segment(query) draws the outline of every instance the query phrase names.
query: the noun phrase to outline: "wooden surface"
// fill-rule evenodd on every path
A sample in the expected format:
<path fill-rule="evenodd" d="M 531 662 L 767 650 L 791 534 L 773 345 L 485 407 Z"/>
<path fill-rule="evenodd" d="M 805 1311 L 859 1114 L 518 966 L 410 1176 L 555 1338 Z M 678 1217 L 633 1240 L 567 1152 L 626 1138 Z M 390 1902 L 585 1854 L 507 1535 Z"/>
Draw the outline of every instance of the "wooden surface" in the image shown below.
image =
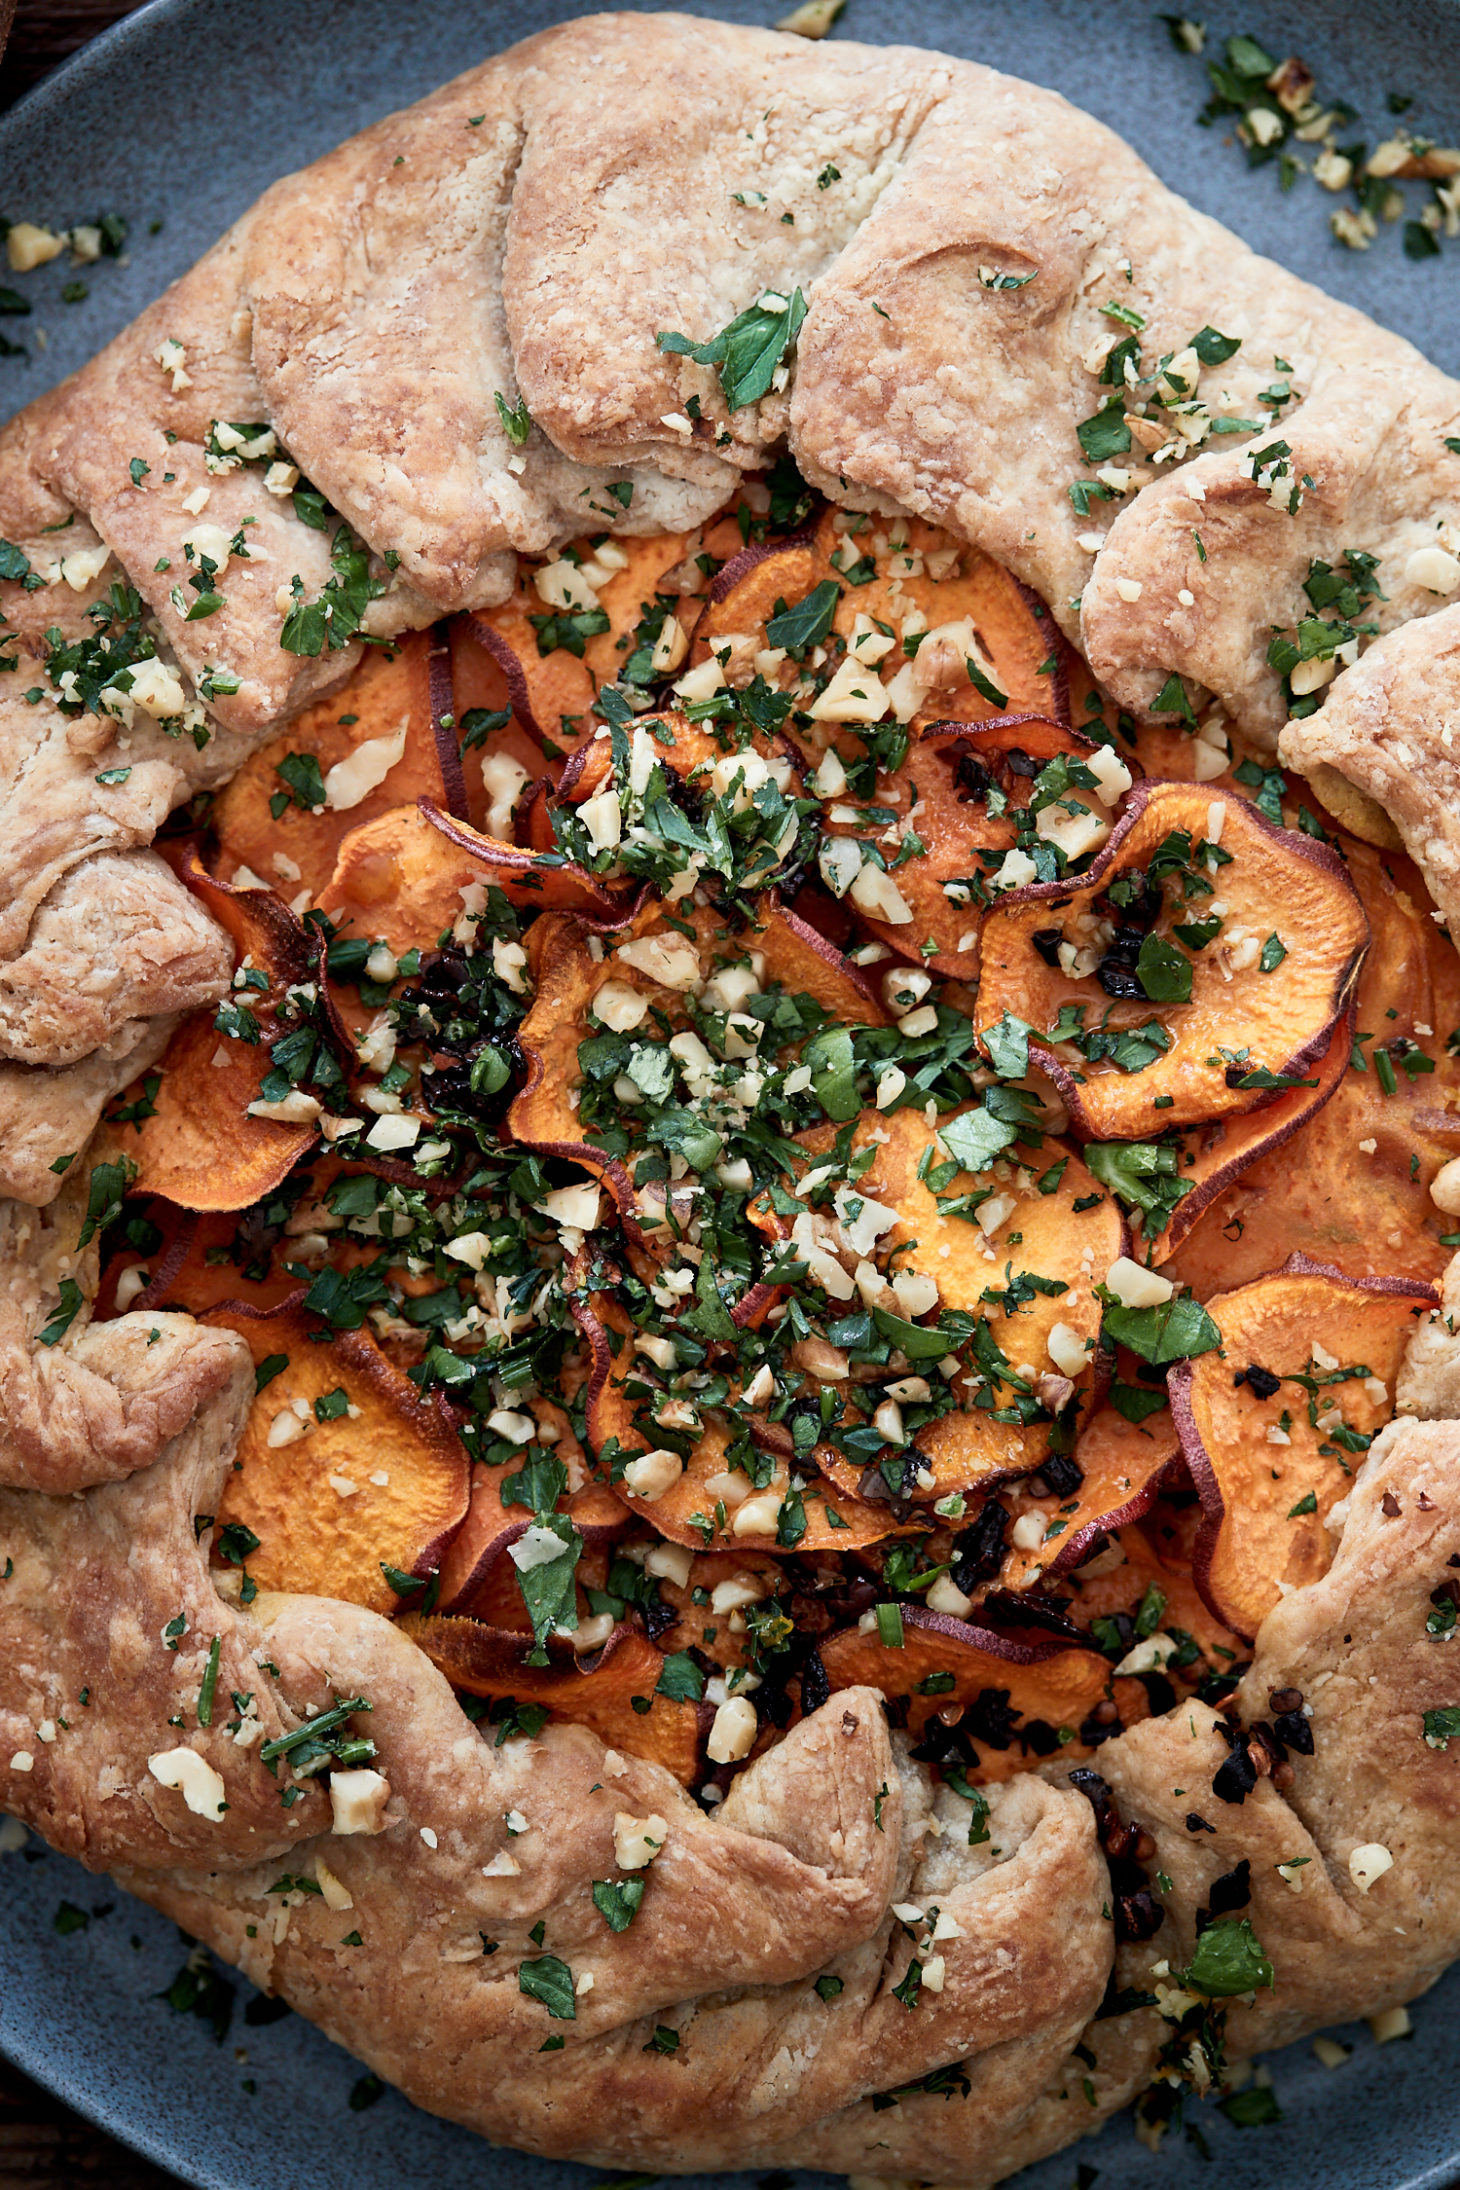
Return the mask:
<path fill-rule="evenodd" d="M 0 2060 L 0 2190 L 77 2190 L 77 2186 L 93 2184 L 100 2190 L 179 2190 L 175 2178 L 159 2171 L 83 2121 Z"/>
<path fill-rule="evenodd" d="M 0 0 L 0 44 L 5 46 L 0 65 L 0 106 L 11 104 L 24 90 L 109 24 L 132 11 L 141 0 Z M 10 31 L 8 44 L 4 43 L 7 23 Z M 18 178 L 8 178 L 11 187 Z"/>
<path fill-rule="evenodd" d="M 92 2183 L 100 2190 L 180 2190 L 175 2178 L 157 2169 L 88 2124 L 0 2059 L 0 2190 L 73 2190 Z M 20 0 L 12 15 L 11 0 L 0 0 L 0 107 L 11 104 L 26 89 L 105 26 L 131 10 L 138 0 L 77 0 Z M 7 178 L 16 213 L 21 210 L 22 177 Z"/>

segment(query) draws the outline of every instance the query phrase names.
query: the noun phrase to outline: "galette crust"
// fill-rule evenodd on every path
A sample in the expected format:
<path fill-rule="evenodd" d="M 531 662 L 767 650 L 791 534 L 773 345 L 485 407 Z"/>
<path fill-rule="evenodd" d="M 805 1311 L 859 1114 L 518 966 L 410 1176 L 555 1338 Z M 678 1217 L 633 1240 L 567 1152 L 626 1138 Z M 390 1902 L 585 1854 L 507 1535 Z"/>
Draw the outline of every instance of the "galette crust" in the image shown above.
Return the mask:
<path fill-rule="evenodd" d="M 0 1800 L 82 1858 L 117 1875 L 427 2105 L 494 2138 L 555 2156 L 642 2166 L 807 2165 L 986 2184 L 1091 2125 L 1059 2096 L 1089 2072 L 1098 2120 L 1145 2085 L 1169 2028 L 1152 2009 L 1092 2021 L 1107 1984 L 1147 1988 L 1157 1961 L 1183 1966 L 1214 1877 L 1249 1861 L 1254 1925 L 1277 1969 L 1277 1988 L 1228 2015 L 1234 2058 L 1417 1995 L 1460 1950 L 1460 1904 L 1445 1882 L 1459 1804 L 1451 1765 L 1422 1740 L 1421 1713 L 1447 1698 L 1445 1662 L 1423 1630 L 1430 1587 L 1459 1540 L 1460 1450 L 1453 1424 L 1397 1423 L 1379 1437 L 1350 1494 L 1333 1568 L 1268 1616 L 1240 1702 L 1250 1720 L 1289 1682 L 1310 1699 L 1316 1751 L 1285 1798 L 1265 1779 L 1240 1807 L 1209 1791 L 1228 1749 L 1201 1704 L 1133 1729 L 1100 1753 L 1117 1804 L 1155 1836 L 1167 1919 L 1157 1939 L 1112 1952 L 1105 1873 L 1088 1808 L 1057 1765 L 990 1790 L 990 1841 L 968 1847 L 968 1804 L 909 1762 L 869 1690 L 842 1691 L 744 1774 L 716 1815 L 707 1818 L 662 1769 L 610 1751 L 583 1728 L 552 1726 L 537 1743 L 490 1747 L 407 1636 L 373 1613 L 319 1599 L 262 1597 L 247 1615 L 217 1599 L 193 1518 L 213 1505 L 249 1387 L 246 1362 L 145 1472 L 62 1501 L 0 1492 L 0 1536 L 17 1569 L 0 1602 L 6 1688 L 0 1708 Z M 220 1636 L 219 1692 L 252 1691 L 266 1735 L 347 1694 L 364 1693 L 390 1796 L 378 1835 L 333 1836 L 317 1789 L 286 1811 L 256 1752 L 216 1727 L 177 1737 L 167 1721 L 193 1704 L 211 1636 Z M 669 1829 L 631 1931 L 611 1934 L 588 1898 L 592 1879 L 611 1875 L 618 1812 L 664 1817 Z M 913 1948 L 891 1902 L 951 1912 L 946 1988 L 910 2013 L 893 1996 Z M 539 1920 L 549 1949 L 594 1980 L 570 2025 L 552 2025 L 515 1982 Z M 147 1773 L 146 1758 L 181 1738 L 220 1772 L 229 1810 L 202 1820 Z M 872 2109 L 869 2094 L 963 2062 L 971 2094 Z M 285 1848 L 292 1871 L 341 1882 L 353 1908 L 271 1894 Z M 1367 1840 L 1388 1845 L 1395 1866 L 1366 1897 L 1349 1877 L 1348 1854 Z M 642 2051 L 654 2026 L 669 2023 L 682 2040 L 672 2060 Z M 539 2029 L 567 2038 L 564 2059 L 538 2054 Z M 175 1653 L 162 1631 L 181 1612 L 187 1626 Z M 814 1990 L 816 1972 L 842 1979 L 830 2002 Z M 1216 1826 L 1215 1837 L 1188 1830 L 1193 1807 Z M 1276 1873 L 1303 1856 L 1296 1892 Z M 491 2072 L 512 2045 L 513 2076 Z"/>
<path fill-rule="evenodd" d="M 1380 556 L 1385 630 L 1444 608 L 1407 570 L 1455 511 L 1460 390 L 1408 344 L 1254 254 L 1159 183 L 1128 146 L 1055 95 L 978 66 L 904 48 L 815 43 L 669 15 L 583 17 L 498 56 L 273 188 L 190 272 L 91 364 L 0 433 L 0 517 L 9 538 L 54 560 L 45 529 L 75 518 L 73 545 L 109 544 L 192 684 L 222 666 L 240 686 L 207 702 L 216 731 L 203 764 L 148 748 L 123 796 L 98 802 L 86 743 L 41 705 L 0 736 L 25 817 L 44 782 L 43 820 L 0 825 L 0 874 L 13 928 L 67 865 L 119 837 L 145 844 L 164 809 L 229 767 L 353 667 L 359 643 L 298 658 L 277 643 L 294 578 L 313 599 L 331 576 L 329 535 L 304 524 L 255 463 L 209 470 L 205 447 L 214 421 L 264 425 L 359 531 L 384 589 L 365 622 L 379 636 L 507 597 L 514 549 L 544 549 L 584 530 L 692 529 L 780 440 L 833 500 L 927 516 L 996 557 L 1037 590 L 1119 702 L 1144 715 L 1173 671 L 1269 751 L 1283 724 L 1281 684 L 1265 658 L 1273 618 L 1297 619 L 1309 561 L 1357 544 Z M 1077 515 L 1068 489 L 1091 472 L 1075 433 L 1108 396 L 1098 373 L 1116 333 L 1109 304 L 1141 319 L 1143 356 L 1175 355 L 1205 326 L 1242 342 L 1201 380 L 1210 408 L 1256 426 L 1166 470 L 1137 445 L 1115 470 L 1124 483 Z M 795 353 L 760 400 L 731 413 L 714 370 L 656 345 L 666 331 L 704 342 L 741 309 L 801 288 L 808 310 Z M 189 623 L 174 601 L 188 535 L 200 520 L 246 542 L 222 572 L 223 610 Z M 1281 438 L 1302 499 L 1291 515 L 1253 475 L 1256 453 Z M 1294 391 L 1275 418 L 1260 400 L 1281 370 Z M 506 428 L 522 404 L 532 422 L 519 449 Z M 180 377 L 158 354 L 170 342 L 187 361 Z"/>
<path fill-rule="evenodd" d="M 375 1614 L 320 1598 L 225 1599 L 208 1567 L 214 1518 L 253 1388 L 243 1341 L 168 1314 L 89 1323 L 95 1250 L 78 1250 L 83 1145 L 110 1093 L 159 1055 L 177 1013 L 221 992 L 230 964 L 220 935 L 147 848 L 162 819 L 350 673 L 359 643 L 303 659 L 280 648 L 280 590 L 328 583 L 331 546 L 254 467 L 207 468 L 213 421 L 266 425 L 365 540 L 385 589 L 367 627 L 379 636 L 506 597 L 517 551 L 597 530 L 687 530 L 782 441 L 832 499 L 930 516 L 1034 585 L 1117 699 L 1143 714 L 1173 671 L 1291 765 L 1331 764 L 1388 810 L 1446 912 L 1460 911 L 1448 724 L 1457 611 L 1403 575 L 1453 507 L 1457 388 L 1399 339 L 1266 263 L 1163 188 L 1125 145 L 1052 94 L 935 54 L 800 42 L 670 15 L 588 17 L 527 42 L 280 184 L 100 358 L 0 434 L 0 528 L 45 572 L 57 553 L 100 554 L 89 599 L 123 578 L 141 593 L 186 681 L 230 669 L 206 744 L 24 701 L 52 626 L 80 635 L 88 599 L 61 574 L 40 593 L 2 588 L 24 661 L 0 686 L 0 1158 L 0 1571 L 0 1804 L 158 1905 L 432 2109 L 532 2152 L 657 2169 L 811 2164 L 876 2177 L 939 2174 L 976 2190 L 1100 2121 L 1148 2083 L 1170 2028 L 1153 2009 L 1100 2019 L 1102 1996 L 1188 1960 L 1211 1881 L 1245 1859 L 1277 1988 L 1229 2015 L 1235 2057 L 1421 1992 L 1460 1950 L 1454 1762 L 1424 1743 L 1422 1712 L 1451 1699 L 1423 1607 L 1460 1541 L 1460 1447 L 1445 1349 L 1422 1332 L 1409 1369 L 1417 1413 L 1378 1438 L 1351 1491 L 1331 1572 L 1268 1616 L 1238 1704 L 1251 1720 L 1289 1683 L 1310 1699 L 1316 1749 L 1284 1796 L 1265 1779 L 1239 1808 L 1207 1793 L 1227 1747 L 1203 1706 L 1134 1728 L 1099 1755 L 1122 1813 L 1146 1825 L 1171 1883 L 1157 1940 L 1115 1949 L 1091 1808 L 1056 1764 L 990 1791 L 990 1840 L 968 1844 L 969 1805 L 911 1761 L 870 1690 L 843 1691 L 747 1770 L 709 1816 L 663 1771 L 569 1725 L 494 1749 L 408 1637 Z M 1292 515 L 1249 475 L 1272 426 L 1166 473 L 1134 457 L 1123 498 L 1077 517 L 1070 500 L 1112 295 L 1144 316 L 1147 351 L 1176 351 L 1206 324 L 1243 340 L 1215 377 L 1225 410 L 1247 413 L 1284 356 L 1298 391 L 1279 428 L 1309 486 Z M 1309 560 L 1357 544 L 1382 557 L 1385 635 L 1305 723 L 1288 727 L 1265 649 L 1274 617 L 1297 615 Z M 388 1793 L 378 1833 L 332 1834 L 327 1793 L 259 1752 L 334 1699 L 360 1694 Z M 730 414 L 714 372 L 654 344 L 665 329 L 703 341 L 745 306 L 801 285 L 809 307 L 794 363 L 758 404 Z M 592 1906 L 620 1810 L 668 1821 L 635 1926 L 615 1936 Z M 189 623 L 172 598 L 197 523 L 240 535 L 217 616 Z M 944 1990 L 904 2007 L 909 1900 L 953 1916 Z M 517 1987 L 539 1921 L 553 1950 L 595 1981 L 561 2025 Z M 873 2096 L 960 2062 L 968 2096 Z M 1348 1854 L 1383 1840 L 1395 1866 L 1361 1896 Z M 352 1900 L 275 1892 L 281 1858 Z M 58 1344 L 40 1343 L 70 1279 L 84 1306 Z M 200 1808 L 152 1762 L 191 1750 Z M 167 341 L 186 355 L 186 387 L 156 360 Z M 496 397 L 534 421 L 519 450 Z M 661 2023 L 679 2033 L 673 2058 L 643 2049 Z M 213 1722 L 197 1707 L 216 1642 Z"/>
<path fill-rule="evenodd" d="M 1302 774 L 1321 764 L 1333 767 L 1376 803 L 1394 825 L 1455 937 L 1460 935 L 1460 647 L 1460 606 L 1451 606 L 1386 634 L 1334 683 L 1322 708 L 1304 720 L 1288 722 L 1280 735 L 1279 758 Z"/>

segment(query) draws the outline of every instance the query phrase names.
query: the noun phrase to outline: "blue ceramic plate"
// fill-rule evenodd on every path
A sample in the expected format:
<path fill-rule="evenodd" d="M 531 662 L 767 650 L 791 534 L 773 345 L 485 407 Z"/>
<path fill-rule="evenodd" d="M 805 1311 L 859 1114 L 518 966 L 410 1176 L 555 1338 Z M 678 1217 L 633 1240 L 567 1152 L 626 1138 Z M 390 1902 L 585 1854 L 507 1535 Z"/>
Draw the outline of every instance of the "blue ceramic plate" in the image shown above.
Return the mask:
<path fill-rule="evenodd" d="M 0 409 L 17 408 L 90 356 L 189 264 L 271 181 L 518 37 L 581 11 L 571 0 L 330 0 L 255 0 L 224 12 L 206 0 L 152 0 L 0 119 L 7 213 L 62 225 L 115 210 L 131 224 L 128 258 L 88 269 L 86 299 L 65 303 L 63 261 L 26 283 L 36 314 L 3 326 L 30 354 L 0 359 Z M 80 2110 L 190 2183 L 214 2190 L 397 2190 L 402 2180 L 450 2180 L 465 2190 L 587 2190 L 592 2172 L 502 2152 L 414 2110 L 393 2091 L 359 2109 L 361 2068 L 298 2018 L 250 2024 L 251 1987 L 218 1970 L 233 2017 L 226 2032 L 161 1998 L 186 1965 L 189 1944 L 151 1912 L 37 1844 L 0 1860 L 0 2050 Z M 1193 126 L 1206 89 L 1201 64 L 1176 51 L 1151 0 L 922 0 L 850 0 L 844 30 L 870 40 L 908 39 L 992 63 L 1058 89 L 1130 137 L 1167 182 L 1268 253 L 1417 341 L 1447 370 L 1460 368 L 1459 249 L 1411 263 L 1392 229 L 1361 255 L 1334 244 L 1325 218 L 1334 203 L 1304 179 L 1286 196 L 1272 167 L 1251 175 L 1222 130 Z M 1259 2130 L 1235 2129 L 1213 2107 L 1199 2110 L 1203 2148 L 1173 2140 L 1154 2158 L 1117 2119 L 1077 2154 L 1120 2190 L 1176 2190 L 1214 2177 L 1239 2190 L 1441 2190 L 1460 2176 L 1460 2105 L 1454 2094 L 1451 2019 L 1460 2009 L 1460 1967 L 1417 2010 L 1414 2038 L 1378 2050 L 1363 2027 L 1342 2034 L 1355 2048 L 1342 2070 L 1327 2073 L 1303 2045 L 1270 2062 L 1283 2121 Z M 1415 96 L 1407 120 L 1440 143 L 1460 139 L 1460 7 L 1452 0 L 1391 0 L 1383 9 L 1342 9 L 1331 0 L 1232 1 L 1213 32 L 1249 32 L 1279 55 L 1298 47 L 1328 100 L 1347 99 L 1360 116 L 1351 133 L 1372 143 L 1392 131 L 1388 95 Z M 691 1 L 691 11 L 766 24 L 788 0 Z M 1021 2190 L 1069 2190 L 1077 2157 L 1065 2152 L 1020 2179 Z M 751 2190 L 755 2177 L 695 2178 L 703 2190 Z"/>

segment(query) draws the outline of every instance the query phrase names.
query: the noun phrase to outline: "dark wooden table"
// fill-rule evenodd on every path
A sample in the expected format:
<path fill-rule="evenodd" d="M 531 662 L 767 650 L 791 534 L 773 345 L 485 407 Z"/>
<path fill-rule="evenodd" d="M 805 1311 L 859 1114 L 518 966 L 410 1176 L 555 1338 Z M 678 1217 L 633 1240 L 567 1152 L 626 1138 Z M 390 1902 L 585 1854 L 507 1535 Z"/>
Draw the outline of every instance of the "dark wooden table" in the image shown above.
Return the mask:
<path fill-rule="evenodd" d="M 84 2121 L 0 2059 L 0 2190 L 75 2190 L 78 2185 L 95 2184 L 107 2190 L 180 2190 L 176 2179 L 139 2158 Z M 91 0 L 91 4 L 72 4 L 59 0 L 0 0 L 0 107 L 8 106 L 49 70 L 110 23 L 129 12 L 139 0 Z M 23 189 L 23 177 L 9 180 L 11 193 Z M 23 211 L 21 198 L 13 198 L 13 211 Z"/>

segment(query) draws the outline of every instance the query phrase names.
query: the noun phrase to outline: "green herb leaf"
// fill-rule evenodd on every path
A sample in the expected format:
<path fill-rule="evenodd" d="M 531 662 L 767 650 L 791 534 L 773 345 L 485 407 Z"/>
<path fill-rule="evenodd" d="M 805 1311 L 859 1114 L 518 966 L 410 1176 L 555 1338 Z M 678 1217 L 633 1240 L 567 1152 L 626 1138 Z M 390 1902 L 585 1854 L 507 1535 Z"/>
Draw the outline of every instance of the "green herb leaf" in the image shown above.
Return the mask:
<path fill-rule="evenodd" d="M 552 2018 L 560 2020 L 576 2020 L 573 1972 L 567 1964 L 554 1955 L 546 1954 L 521 1964 L 517 1973 L 520 1993 L 543 2004 Z"/>
<path fill-rule="evenodd" d="M 1004 1080 L 1021 1080 L 1027 1075 L 1029 1068 L 1029 1039 L 1034 1030 L 1026 1021 L 1006 1010 L 998 1022 L 980 1030 L 980 1036 L 995 1071 Z"/>
<path fill-rule="evenodd" d="M 792 608 L 779 607 L 765 625 L 767 641 L 771 647 L 784 648 L 798 662 L 828 635 L 843 590 L 832 578 L 820 582 Z"/>
<path fill-rule="evenodd" d="M 1222 1343 L 1220 1331 L 1201 1303 L 1190 1297 L 1177 1296 L 1159 1306 L 1128 1308 L 1115 1303 L 1105 1307 L 1104 1334 L 1115 1343 L 1124 1344 L 1149 1364 L 1162 1365 L 1218 1349 Z"/>
<path fill-rule="evenodd" d="M 701 1701 L 704 1694 L 705 1678 L 701 1669 L 687 1652 L 666 1654 L 654 1692 L 675 1700 Z"/>
<path fill-rule="evenodd" d="M 66 1334 L 83 1304 L 83 1297 L 79 1284 L 72 1278 L 64 1278 L 59 1281 L 59 1304 L 51 1313 L 46 1323 L 38 1335 L 38 1343 L 48 1348 L 55 1347 Z"/>
<path fill-rule="evenodd" d="M 1193 730 L 1196 725 L 1196 715 L 1181 678 L 1174 673 L 1169 676 L 1151 706 L 1152 713 L 1156 715 L 1179 715 Z"/>
<path fill-rule="evenodd" d="M 949 1154 L 968 1172 L 977 1173 L 987 1169 L 1017 1137 L 1017 1128 L 1013 1123 L 994 1116 L 986 1107 L 965 1112 L 938 1127 L 939 1135 Z"/>
<path fill-rule="evenodd" d="M 1423 1715 L 1423 1737 L 1427 1745 L 1434 1749 L 1445 1750 L 1452 1738 L 1460 1738 L 1460 1706 L 1442 1706 L 1426 1710 Z"/>
<path fill-rule="evenodd" d="M 613 1932 L 622 1933 L 630 1926 L 642 1903 L 645 1890 L 645 1880 L 641 1875 L 618 1881 L 594 1881 L 591 1894 L 595 1906 Z"/>
<path fill-rule="evenodd" d="M 1077 428 L 1077 436 L 1087 461 L 1098 463 L 1129 451 L 1132 444 L 1131 433 L 1125 419 L 1126 396 L 1123 388 L 1092 417 L 1085 420 Z"/>
<path fill-rule="evenodd" d="M 759 301 L 739 314 L 711 340 L 698 345 L 679 332 L 661 332 L 655 337 L 658 348 L 717 368 L 728 407 L 733 412 L 763 398 L 770 391 L 776 367 L 791 348 L 808 309 L 799 286 L 784 304 Z"/>
<path fill-rule="evenodd" d="M 120 1214 L 123 1199 L 138 1174 L 138 1166 L 131 1158 L 123 1157 L 114 1161 L 99 1163 L 93 1167 L 89 1180 L 86 1215 L 77 1242 L 78 1251 L 86 1247 L 97 1233 L 113 1223 Z"/>
<path fill-rule="evenodd" d="M 1227 336 L 1206 324 L 1199 332 L 1192 337 L 1190 346 L 1195 350 L 1200 361 L 1205 367 L 1225 362 L 1241 348 L 1241 338 Z"/>
<path fill-rule="evenodd" d="M 1143 939 L 1134 969 L 1144 994 L 1150 1001 L 1166 1003 L 1189 1001 L 1192 993 L 1193 971 L 1191 960 L 1175 945 L 1154 933 L 1147 933 Z"/>
<path fill-rule="evenodd" d="M 509 407 L 501 393 L 496 391 L 494 399 L 500 421 L 510 443 L 515 447 L 522 447 L 530 437 L 532 422 L 524 397 L 514 406 Z"/>
<path fill-rule="evenodd" d="M 1236 2125 L 1242 2127 L 1261 2126 L 1281 2121 L 1284 2117 L 1272 2089 L 1268 2086 L 1254 2085 L 1220 2100 L 1220 2110 Z"/>
<path fill-rule="evenodd" d="M 1274 1969 L 1254 1931 L 1250 1919 L 1227 1917 L 1213 1922 L 1198 1936 L 1192 1961 L 1177 1977 L 1182 1987 L 1212 1999 L 1234 1997 L 1274 1985 Z"/>
<path fill-rule="evenodd" d="M 1180 1150 L 1175 1144 L 1131 1142 L 1087 1143 L 1084 1158 L 1095 1177 L 1112 1190 L 1125 1205 L 1140 1212 L 1151 1221 L 1146 1228 L 1151 1235 L 1163 1229 L 1178 1202 L 1193 1189 L 1194 1181 L 1180 1178 Z"/>

